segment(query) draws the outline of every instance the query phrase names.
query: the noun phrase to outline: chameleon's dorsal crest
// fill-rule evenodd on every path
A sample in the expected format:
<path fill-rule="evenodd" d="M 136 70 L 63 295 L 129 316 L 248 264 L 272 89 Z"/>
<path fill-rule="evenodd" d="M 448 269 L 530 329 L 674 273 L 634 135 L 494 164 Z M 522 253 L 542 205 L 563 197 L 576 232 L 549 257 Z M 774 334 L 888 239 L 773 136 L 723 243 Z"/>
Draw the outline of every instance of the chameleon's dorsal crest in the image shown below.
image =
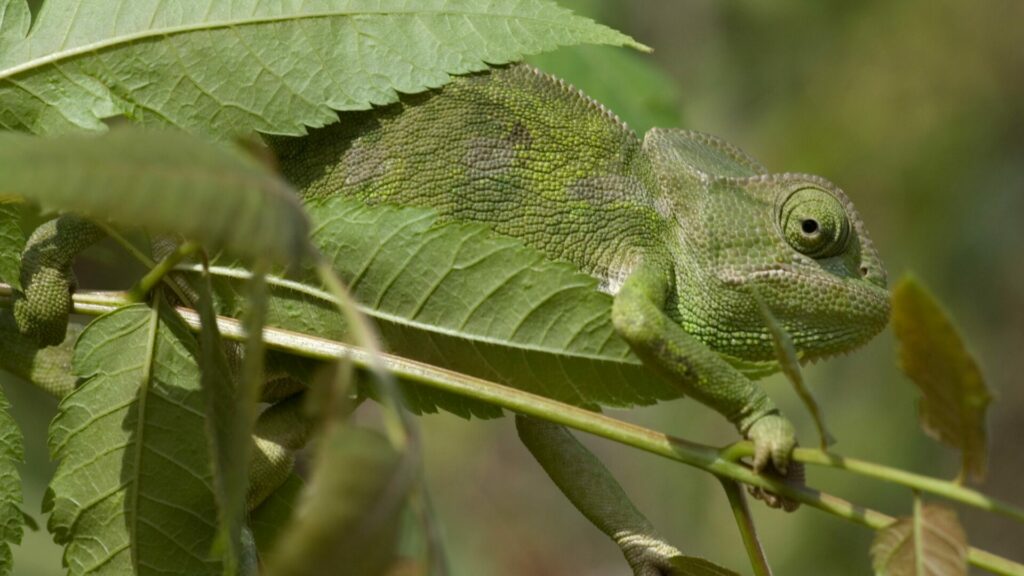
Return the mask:
<path fill-rule="evenodd" d="M 743 178 L 767 174 L 767 170 L 756 160 L 735 146 L 712 135 L 690 130 L 654 128 L 647 132 L 644 141 L 644 150 L 650 154 L 655 167 L 659 172 L 663 171 L 683 175 L 697 181 L 704 182 L 719 178 Z"/>

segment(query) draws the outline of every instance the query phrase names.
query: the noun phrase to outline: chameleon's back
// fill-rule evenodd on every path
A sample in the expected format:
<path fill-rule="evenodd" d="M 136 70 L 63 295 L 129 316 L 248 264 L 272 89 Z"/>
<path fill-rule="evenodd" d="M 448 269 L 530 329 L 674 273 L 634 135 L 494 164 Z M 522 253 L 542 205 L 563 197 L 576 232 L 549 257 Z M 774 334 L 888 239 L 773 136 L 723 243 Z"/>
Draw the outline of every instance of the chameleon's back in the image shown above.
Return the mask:
<path fill-rule="evenodd" d="M 664 222 L 655 208 L 650 168 L 635 134 L 604 108 L 561 81 L 521 65 L 456 79 L 445 88 L 403 98 L 399 103 L 368 112 L 346 113 L 340 123 L 312 132 L 308 138 L 271 138 L 286 176 L 308 197 L 339 194 L 353 195 L 368 202 L 433 207 L 446 220 L 487 222 L 498 233 L 518 238 L 552 258 L 573 263 L 583 271 L 600 279 L 605 290 L 613 292 L 640 253 L 659 246 L 657 239 Z"/>

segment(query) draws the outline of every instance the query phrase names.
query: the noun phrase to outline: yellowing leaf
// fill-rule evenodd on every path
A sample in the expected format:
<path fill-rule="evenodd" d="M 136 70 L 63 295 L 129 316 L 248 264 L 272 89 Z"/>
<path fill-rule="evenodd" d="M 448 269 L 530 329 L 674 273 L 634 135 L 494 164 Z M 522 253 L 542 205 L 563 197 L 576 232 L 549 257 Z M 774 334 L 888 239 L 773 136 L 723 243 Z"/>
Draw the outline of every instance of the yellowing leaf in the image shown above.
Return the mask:
<path fill-rule="evenodd" d="M 950 319 L 933 296 L 913 277 L 907 276 L 893 289 L 893 329 L 900 343 L 899 352 L 901 368 L 922 392 L 920 415 L 922 426 L 929 435 L 961 450 L 963 455 L 962 474 L 969 474 L 976 479 L 984 478 L 986 462 L 985 410 L 992 399 L 979 368 Z"/>
<path fill-rule="evenodd" d="M 870 550 L 874 570 L 881 576 L 967 576 L 967 539 L 954 511 L 941 506 L 915 502 L 915 516 L 901 518 L 886 528 L 878 532 Z"/>

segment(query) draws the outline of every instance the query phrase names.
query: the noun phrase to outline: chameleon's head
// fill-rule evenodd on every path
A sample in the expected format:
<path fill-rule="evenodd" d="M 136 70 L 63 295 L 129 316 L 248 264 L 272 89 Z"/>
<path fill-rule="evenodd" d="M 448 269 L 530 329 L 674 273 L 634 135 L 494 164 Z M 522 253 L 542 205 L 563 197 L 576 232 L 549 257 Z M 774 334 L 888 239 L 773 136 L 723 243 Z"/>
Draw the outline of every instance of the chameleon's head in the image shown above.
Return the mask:
<path fill-rule="evenodd" d="M 725 143 L 709 140 L 702 143 L 704 157 L 696 160 L 702 169 L 687 168 L 689 184 L 677 179 L 686 189 L 670 192 L 680 240 L 676 246 L 677 306 L 684 327 L 714 349 L 744 364 L 770 366 L 776 357 L 758 297 L 791 338 L 798 352 L 805 361 L 847 351 L 866 342 L 885 327 L 890 312 L 885 270 L 852 203 L 840 189 L 820 177 L 798 174 L 767 175 L 759 164 Z M 708 150 L 720 156 L 709 161 Z M 686 151 L 693 161 L 693 149 Z"/>

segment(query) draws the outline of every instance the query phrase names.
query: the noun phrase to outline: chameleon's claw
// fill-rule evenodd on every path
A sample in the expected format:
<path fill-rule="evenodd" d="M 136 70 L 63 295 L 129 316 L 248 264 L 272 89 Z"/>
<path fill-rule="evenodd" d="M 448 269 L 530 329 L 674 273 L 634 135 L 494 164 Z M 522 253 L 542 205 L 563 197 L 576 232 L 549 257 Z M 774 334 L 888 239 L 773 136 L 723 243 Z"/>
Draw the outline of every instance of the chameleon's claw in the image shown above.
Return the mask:
<path fill-rule="evenodd" d="M 791 512 L 797 510 L 800 504 L 796 501 L 788 499 L 773 492 L 754 486 L 748 486 L 749 493 L 755 498 L 764 502 L 768 506 L 772 508 L 780 508 L 787 512 Z M 803 463 L 799 462 L 793 462 L 788 471 L 788 473 L 781 478 L 788 482 L 802 486 L 805 484 L 805 469 Z M 764 473 L 775 476 L 782 476 L 777 474 L 769 467 Z"/>
<path fill-rule="evenodd" d="M 795 431 L 791 423 L 779 414 L 769 414 L 756 421 L 747 431 L 747 437 L 754 443 L 755 451 L 752 466 L 755 472 L 778 476 L 802 484 L 804 477 L 804 469 L 802 464 L 797 462 L 790 463 L 790 456 L 796 444 Z M 755 487 L 750 487 L 751 496 L 764 501 L 770 507 L 792 511 L 797 509 L 799 503 L 784 498 L 777 494 Z"/>

